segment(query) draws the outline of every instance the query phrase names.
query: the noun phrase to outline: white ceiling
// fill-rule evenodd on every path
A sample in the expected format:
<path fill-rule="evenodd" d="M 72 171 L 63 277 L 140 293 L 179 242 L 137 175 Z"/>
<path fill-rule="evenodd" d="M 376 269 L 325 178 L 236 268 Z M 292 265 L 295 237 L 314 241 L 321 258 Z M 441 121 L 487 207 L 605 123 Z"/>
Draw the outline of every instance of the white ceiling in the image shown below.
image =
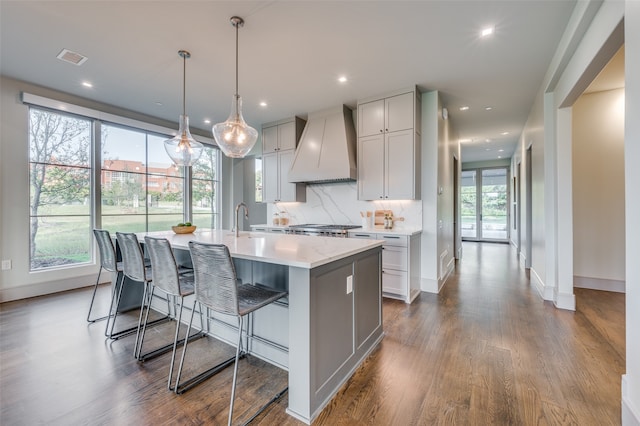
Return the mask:
<path fill-rule="evenodd" d="M 576 0 L 358 1 L 0 1 L 1 74 L 126 109 L 177 122 L 181 109 L 182 83 L 182 60 L 176 52 L 184 48 L 193 54 L 187 62 L 187 110 L 192 128 L 208 129 L 207 118 L 214 123 L 227 119 L 234 87 L 235 30 L 228 21 L 233 14 L 243 17 L 247 23 L 240 30 L 240 93 L 243 98 L 245 120 L 253 126 L 295 115 L 300 115 L 344 103 L 353 108 L 357 100 L 417 84 L 421 90 L 439 90 L 458 137 L 480 142 L 463 145 L 462 161 L 479 161 L 503 156 L 510 157 L 574 6 Z M 64 47 L 89 57 L 82 66 L 71 65 L 55 58 Z M 478 35 L 485 26 L 495 26 L 495 34 L 482 40 Z M 336 82 L 341 74 L 350 78 L 346 85 Z M 84 79 L 95 85 L 90 89 L 81 86 Z M 266 109 L 257 105 L 261 100 L 269 103 Z M 458 109 L 464 104 L 471 108 L 464 113 Z"/>

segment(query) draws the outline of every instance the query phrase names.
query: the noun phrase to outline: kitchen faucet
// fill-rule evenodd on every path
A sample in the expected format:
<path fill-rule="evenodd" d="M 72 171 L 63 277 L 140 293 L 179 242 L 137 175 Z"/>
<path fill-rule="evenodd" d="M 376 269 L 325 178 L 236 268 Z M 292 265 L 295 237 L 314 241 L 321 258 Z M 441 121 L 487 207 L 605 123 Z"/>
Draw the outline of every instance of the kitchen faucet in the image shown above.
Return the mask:
<path fill-rule="evenodd" d="M 248 209 L 247 205 L 244 202 L 240 202 L 240 203 L 236 205 L 235 212 L 235 225 L 234 223 L 235 235 L 237 237 L 239 237 L 239 230 L 238 221 L 239 211 L 241 207 L 244 207 L 245 213 L 245 218 L 247 219 L 249 218 Z"/>

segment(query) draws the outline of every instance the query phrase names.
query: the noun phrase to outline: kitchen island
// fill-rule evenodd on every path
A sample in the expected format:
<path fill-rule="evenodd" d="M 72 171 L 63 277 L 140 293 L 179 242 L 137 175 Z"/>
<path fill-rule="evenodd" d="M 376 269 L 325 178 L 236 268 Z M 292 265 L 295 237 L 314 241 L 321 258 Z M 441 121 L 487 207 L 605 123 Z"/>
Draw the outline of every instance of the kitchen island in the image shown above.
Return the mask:
<path fill-rule="evenodd" d="M 188 241 L 195 241 L 228 245 L 238 276 L 245 282 L 256 282 L 289 292 L 288 300 L 268 306 L 256 312 L 247 329 L 250 353 L 288 370 L 289 393 L 287 413 L 309 425 L 382 339 L 381 259 L 382 241 L 243 232 L 237 237 L 229 230 L 199 230 L 192 234 L 175 234 L 171 232 L 155 232 L 138 234 L 142 240 L 145 235 L 167 238 L 175 249 L 179 261 L 188 261 Z M 235 341 L 235 319 L 213 314 L 211 320 L 210 334 L 230 343 Z"/>

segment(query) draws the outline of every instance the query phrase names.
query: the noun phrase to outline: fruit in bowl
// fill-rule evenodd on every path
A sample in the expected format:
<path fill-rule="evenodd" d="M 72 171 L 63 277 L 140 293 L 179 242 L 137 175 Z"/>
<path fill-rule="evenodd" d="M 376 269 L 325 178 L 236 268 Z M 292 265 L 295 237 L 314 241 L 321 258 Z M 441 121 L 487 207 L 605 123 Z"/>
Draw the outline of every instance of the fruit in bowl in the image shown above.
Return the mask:
<path fill-rule="evenodd" d="M 187 223 L 180 223 L 176 226 L 172 226 L 172 229 L 174 233 L 179 234 L 185 234 L 192 233 L 196 230 L 196 226 L 194 226 L 189 222 L 185 222 Z"/>

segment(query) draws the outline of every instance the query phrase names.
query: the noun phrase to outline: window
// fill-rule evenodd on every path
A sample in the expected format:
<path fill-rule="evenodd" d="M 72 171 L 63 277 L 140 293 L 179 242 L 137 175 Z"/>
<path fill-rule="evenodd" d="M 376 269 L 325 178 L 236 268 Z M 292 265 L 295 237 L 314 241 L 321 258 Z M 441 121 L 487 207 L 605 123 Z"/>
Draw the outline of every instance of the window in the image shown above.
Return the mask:
<path fill-rule="evenodd" d="M 192 218 L 192 223 L 197 226 L 203 228 L 218 228 L 217 196 L 219 185 L 218 166 L 220 159 L 220 151 L 216 148 L 209 147 L 205 145 L 201 156 L 197 163 L 192 166 L 192 202 L 191 206 Z"/>
<path fill-rule="evenodd" d="M 55 267 L 85 264 L 93 261 L 93 226 L 111 231 L 136 232 L 167 230 L 173 225 L 189 220 L 200 227 L 215 228 L 219 226 L 218 171 L 220 167 L 219 149 L 206 145 L 201 159 L 191 169 L 174 166 L 163 147 L 171 130 L 71 105 L 65 105 L 66 112 L 59 111 L 57 102 L 33 95 L 23 94 L 23 101 L 30 105 L 29 112 L 31 249 L 30 258 L 32 271 Z M 92 185 L 92 178 L 100 180 Z"/>
<path fill-rule="evenodd" d="M 86 263 L 92 260 L 91 211 L 91 143 L 92 125 L 91 121 L 70 115 L 39 109 L 31 108 L 29 112 L 30 182 L 30 270 L 36 270 L 59 266 Z"/>
<path fill-rule="evenodd" d="M 101 135 L 101 190 L 102 228 L 112 231 L 135 232 L 165 230 L 183 221 L 183 188 L 184 184 L 183 169 L 174 166 L 164 149 L 163 142 L 168 137 L 155 135 L 138 129 L 126 128 L 111 124 L 103 124 Z"/>

